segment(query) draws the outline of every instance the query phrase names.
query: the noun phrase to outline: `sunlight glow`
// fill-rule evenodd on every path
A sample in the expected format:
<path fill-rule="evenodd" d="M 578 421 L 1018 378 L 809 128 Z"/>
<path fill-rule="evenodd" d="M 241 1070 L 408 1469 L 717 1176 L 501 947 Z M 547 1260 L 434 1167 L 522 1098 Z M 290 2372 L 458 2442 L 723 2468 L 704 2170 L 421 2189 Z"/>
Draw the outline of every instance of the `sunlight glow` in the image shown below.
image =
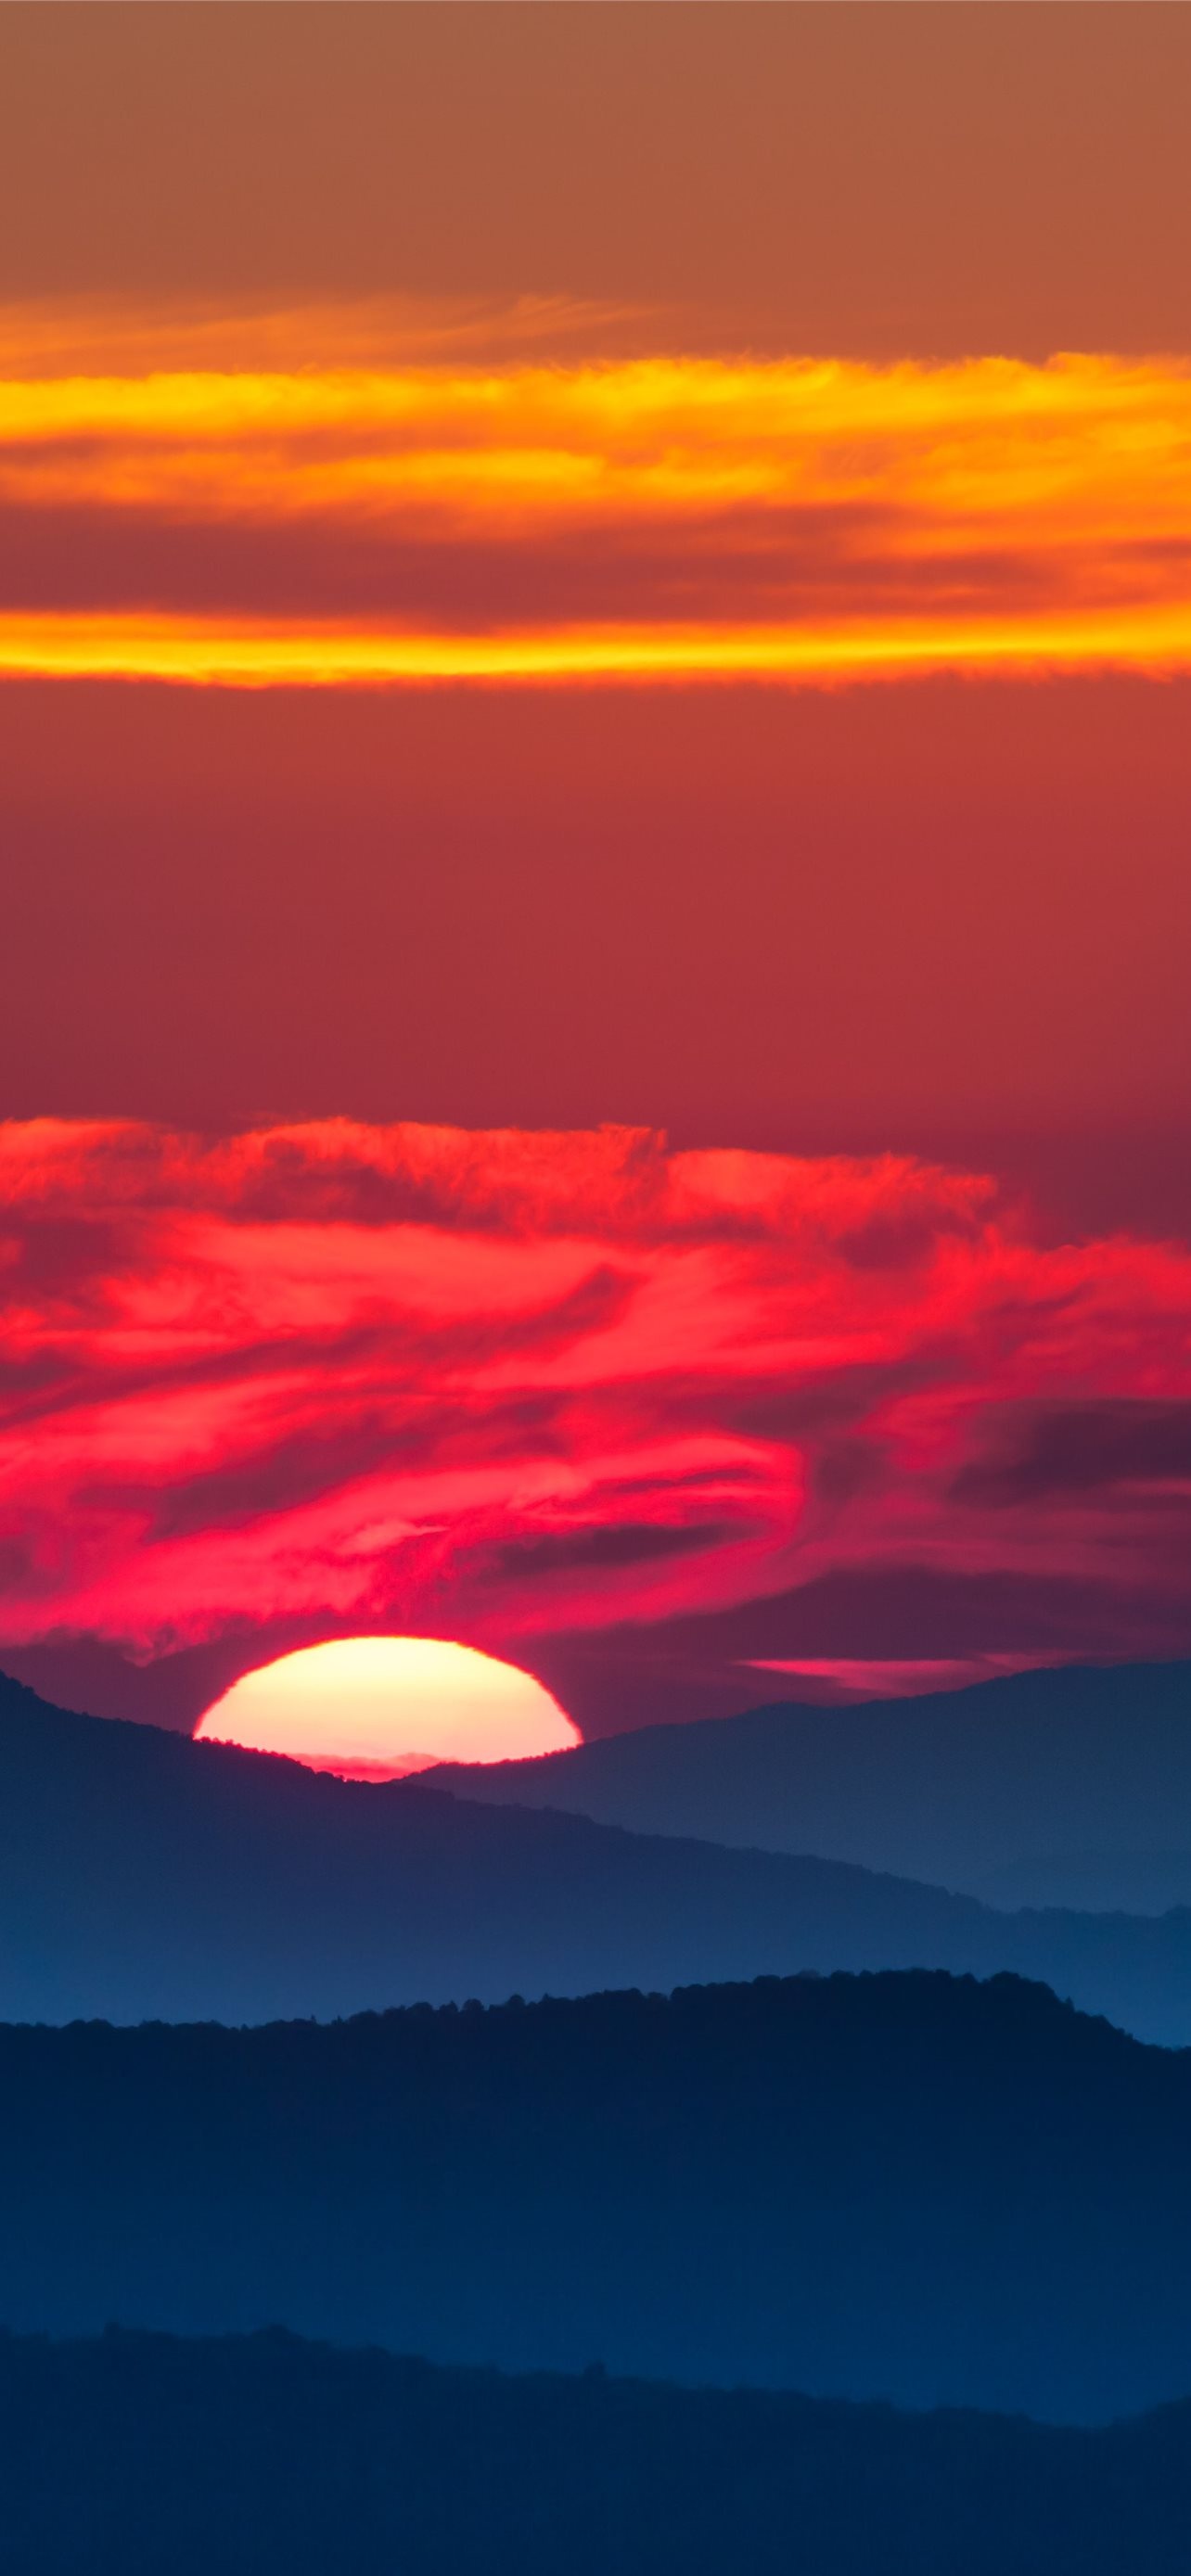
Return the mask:
<path fill-rule="evenodd" d="M 204 1714 L 195 1737 L 285 1756 L 344 1777 L 382 1780 L 451 1761 L 483 1763 L 525 1758 L 568 1748 L 582 1739 L 549 1692 L 529 1674 L 501 1660 L 457 1643 L 414 1637 L 359 1637 L 299 1650 L 245 1675 Z"/>
<path fill-rule="evenodd" d="M 812 623 L 784 628 L 651 625 L 475 635 L 339 627 L 312 621 L 300 626 L 159 616 L 0 615 L 0 679 L 123 679 L 235 687 L 382 687 L 421 682 L 621 682 L 748 680 L 819 684 L 949 671 L 1021 674 L 1129 668 L 1158 675 L 1191 669 L 1191 605 L 1079 616 L 1006 618 L 997 623 L 951 617 L 827 627 Z"/>
<path fill-rule="evenodd" d="M 19 597 L 0 612 L 0 676 L 141 679 L 238 687 L 689 680 L 847 681 L 928 671 L 1177 670 L 1191 667 L 1186 565 L 1191 538 L 1191 363 L 1061 354 L 1041 366 L 995 356 L 945 366 L 665 356 L 593 363 L 346 363 L 334 334 L 299 363 L 252 368 L 235 333 L 221 365 L 216 332 L 185 367 L 153 366 L 134 331 L 125 373 L 116 332 L 103 373 L 53 374 L 33 316 L 25 351 L 13 318 L 0 332 L 0 511 L 20 512 L 29 564 Z M 260 346 L 286 348 L 284 316 Z"/>

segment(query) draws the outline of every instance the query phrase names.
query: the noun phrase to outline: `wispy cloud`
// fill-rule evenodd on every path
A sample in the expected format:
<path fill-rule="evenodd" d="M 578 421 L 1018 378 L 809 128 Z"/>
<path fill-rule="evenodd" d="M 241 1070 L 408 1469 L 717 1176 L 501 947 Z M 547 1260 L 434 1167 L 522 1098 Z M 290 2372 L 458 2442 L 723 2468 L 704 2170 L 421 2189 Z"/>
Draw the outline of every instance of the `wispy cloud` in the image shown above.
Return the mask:
<path fill-rule="evenodd" d="M 648 1131 L 494 1135 L 330 1121 L 202 1141 L 141 1126 L 37 1124 L 0 1129 L 2 1336 L 0 1340 L 0 1641 L 12 1647 L 75 1634 L 158 1654 L 241 1629 L 261 1640 L 298 1622 L 403 1627 L 497 1643 L 672 1629 L 737 1667 L 815 1661 L 789 1605 L 832 1583 L 1023 1586 L 1063 1604 L 1065 1651 L 1111 1634 L 1114 1600 L 1130 1643 L 1142 1594 L 1158 1645 L 1181 1631 L 1191 1502 L 1191 1255 L 1129 1238 L 1041 1249 L 982 1177 L 897 1159 L 807 1161 L 742 1153 L 672 1154 Z M 909 1659 L 954 1649 L 911 1638 L 880 1650 Z"/>
<path fill-rule="evenodd" d="M 993 357 L 940 366 L 627 354 L 602 361 L 575 351 L 576 317 L 536 306 L 508 319 L 502 356 L 490 315 L 436 320 L 314 315 L 196 320 L 183 340 L 134 315 L 55 336 L 44 315 L 0 317 L 0 673 L 106 675 L 243 684 L 376 684 L 433 679 L 856 678 L 922 670 L 1173 669 L 1191 665 L 1191 362 L 1069 355 L 1039 366 Z"/>

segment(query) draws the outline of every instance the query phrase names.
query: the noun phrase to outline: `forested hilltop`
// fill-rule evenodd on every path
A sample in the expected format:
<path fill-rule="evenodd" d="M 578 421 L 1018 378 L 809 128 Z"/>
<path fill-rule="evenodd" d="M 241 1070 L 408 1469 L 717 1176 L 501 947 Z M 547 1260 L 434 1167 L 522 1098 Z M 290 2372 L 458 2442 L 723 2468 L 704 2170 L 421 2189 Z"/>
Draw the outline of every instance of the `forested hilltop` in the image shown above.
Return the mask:
<path fill-rule="evenodd" d="M 0 2030 L 0 2323 L 84 2334 L 110 2321 L 197 2333 L 280 2325 L 450 2361 L 571 2370 L 596 2358 L 621 2373 L 925 2404 L 964 2403 L 1093 2422 L 1191 2392 L 1191 2055 L 1146 2048 L 1012 1977 L 978 1982 L 915 1974 L 795 1979 L 473 2010 L 414 2009 L 337 2024 Z"/>

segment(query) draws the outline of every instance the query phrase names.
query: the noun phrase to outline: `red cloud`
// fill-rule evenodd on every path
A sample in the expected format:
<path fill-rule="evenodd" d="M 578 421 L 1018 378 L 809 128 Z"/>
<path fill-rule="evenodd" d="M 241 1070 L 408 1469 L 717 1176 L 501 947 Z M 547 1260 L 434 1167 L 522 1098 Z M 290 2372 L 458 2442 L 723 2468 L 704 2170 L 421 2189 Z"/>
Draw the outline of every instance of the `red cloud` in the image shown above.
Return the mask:
<path fill-rule="evenodd" d="M 608 1669 L 671 1649 L 692 1688 L 702 1663 L 730 1673 L 737 1701 L 761 1695 L 753 1664 L 1122 1650 L 1180 1644 L 1191 1487 L 1191 1255 L 1129 1238 L 1040 1249 L 983 1177 L 896 1159 L 807 1161 L 743 1153 L 670 1154 L 652 1133 L 498 1134 L 328 1121 L 202 1142 L 144 1126 L 37 1123 L 0 1130 L 4 1327 L 0 1353 L 0 1644 L 13 1651 L 73 1635 L 154 1657 L 239 1633 L 245 1663 L 312 1629 L 398 1627 L 500 1644 L 544 1668 L 569 1636 L 574 1671 L 604 1644 Z M 992 1628 L 935 1617 L 930 1602 L 996 1602 Z M 885 1603 L 874 1630 L 865 1611 L 820 1616 L 824 1602 Z"/>

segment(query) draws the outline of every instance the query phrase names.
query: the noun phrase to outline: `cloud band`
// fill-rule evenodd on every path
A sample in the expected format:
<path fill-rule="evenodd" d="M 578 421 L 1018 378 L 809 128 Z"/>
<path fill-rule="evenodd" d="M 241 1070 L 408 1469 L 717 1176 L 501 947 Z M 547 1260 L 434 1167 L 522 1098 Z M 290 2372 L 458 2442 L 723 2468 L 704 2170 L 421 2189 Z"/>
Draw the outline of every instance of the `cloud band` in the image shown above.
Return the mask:
<path fill-rule="evenodd" d="M 276 321 L 277 360 L 254 369 L 231 325 L 224 364 L 215 325 L 156 365 L 147 326 L 113 322 L 103 354 L 55 372 L 44 323 L 0 330 L 1 675 L 108 676 L 240 685 L 388 685 L 421 681 L 751 679 L 826 682 L 934 670 L 1184 669 L 1191 665 L 1191 365 L 1071 355 L 1040 366 L 995 357 L 938 367 L 700 357 L 511 358 L 361 354 L 315 317 L 303 355 L 300 316 Z"/>

